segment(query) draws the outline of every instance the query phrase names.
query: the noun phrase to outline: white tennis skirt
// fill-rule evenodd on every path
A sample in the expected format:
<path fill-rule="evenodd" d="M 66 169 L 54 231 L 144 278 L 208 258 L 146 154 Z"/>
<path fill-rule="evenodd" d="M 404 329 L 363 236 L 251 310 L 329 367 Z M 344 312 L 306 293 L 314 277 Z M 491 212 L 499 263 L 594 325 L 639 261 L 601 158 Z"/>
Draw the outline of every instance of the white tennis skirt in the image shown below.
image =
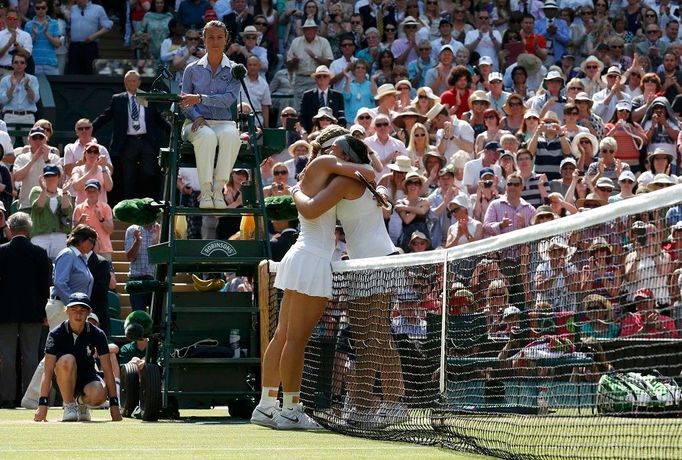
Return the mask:
<path fill-rule="evenodd" d="M 274 286 L 279 289 L 289 289 L 310 296 L 332 298 L 332 281 L 331 260 L 333 249 L 329 252 L 316 248 L 311 248 L 295 244 L 288 251 L 279 264 L 275 278 Z"/>

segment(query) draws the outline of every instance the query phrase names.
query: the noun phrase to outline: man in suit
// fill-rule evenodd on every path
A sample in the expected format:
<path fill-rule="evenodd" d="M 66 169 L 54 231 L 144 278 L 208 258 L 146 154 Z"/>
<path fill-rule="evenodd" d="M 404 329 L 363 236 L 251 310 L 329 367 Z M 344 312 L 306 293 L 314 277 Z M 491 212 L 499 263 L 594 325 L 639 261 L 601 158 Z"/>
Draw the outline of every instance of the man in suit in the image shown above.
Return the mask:
<path fill-rule="evenodd" d="M 394 6 L 388 6 L 388 2 L 384 0 L 370 0 L 369 4 L 360 8 L 358 11 L 362 18 L 364 30 L 366 30 L 372 27 L 378 28 L 380 37 L 384 32 L 383 27 L 388 24 L 392 24 L 397 27 L 395 16 L 395 10 Z"/>
<path fill-rule="evenodd" d="M 131 70 L 126 73 L 124 80 L 126 91 L 113 96 L 109 107 L 93 121 L 93 128 L 95 132 L 113 119 L 112 139 L 109 149 L 112 156 L 119 156 L 122 162 L 123 170 L 123 190 L 124 198 L 139 198 L 143 197 L 160 198 L 160 182 L 161 176 L 157 158 L 160 146 L 165 138 L 164 133 L 169 130 L 169 126 L 152 103 L 146 107 L 141 104 L 136 95 L 141 83 L 141 77 L 137 71 Z"/>
<path fill-rule="evenodd" d="M 108 260 L 92 251 L 87 260 L 88 269 L 93 276 L 94 280 L 92 291 L 90 298 L 93 311 L 97 316 L 99 320 L 99 326 L 108 336 L 110 333 L 110 320 L 108 312 L 108 291 L 112 284 L 111 264 Z M 115 289 L 115 278 L 112 285 Z"/>
<path fill-rule="evenodd" d="M 221 18 L 230 34 L 229 38 L 232 42 L 244 45 L 242 34 L 247 26 L 252 26 L 254 22 L 254 15 L 250 14 L 248 9 L 246 0 L 232 0 L 232 12 Z"/>
<path fill-rule="evenodd" d="M 298 222 L 297 220 L 273 220 L 272 223 L 276 233 L 277 234 L 271 238 L 270 245 L 273 261 L 280 262 L 286 253 L 296 241 L 299 233 L 296 229 Z"/>
<path fill-rule="evenodd" d="M 344 103 L 343 94 L 330 88 L 331 77 L 331 73 L 326 65 L 322 65 L 317 67 L 316 71 L 311 75 L 314 79 L 316 84 L 316 88 L 306 91 L 303 95 L 302 99 L 299 119 L 301 124 L 307 132 L 311 132 L 313 125 L 313 117 L 321 107 L 330 107 L 334 115 L 337 119 L 343 115 Z"/>
<path fill-rule="evenodd" d="M 39 348 L 42 324 L 45 319 L 45 307 L 49 294 L 51 263 L 45 250 L 30 242 L 29 235 L 32 228 L 32 222 L 29 214 L 18 212 L 9 217 L 8 223 L 12 236 L 11 241 L 0 246 L 0 291 L 0 367 L 0 403 L 4 407 L 15 407 L 16 387 L 16 376 L 17 370 L 15 364 L 18 336 L 21 355 L 22 394 L 27 387 L 39 361 Z"/>

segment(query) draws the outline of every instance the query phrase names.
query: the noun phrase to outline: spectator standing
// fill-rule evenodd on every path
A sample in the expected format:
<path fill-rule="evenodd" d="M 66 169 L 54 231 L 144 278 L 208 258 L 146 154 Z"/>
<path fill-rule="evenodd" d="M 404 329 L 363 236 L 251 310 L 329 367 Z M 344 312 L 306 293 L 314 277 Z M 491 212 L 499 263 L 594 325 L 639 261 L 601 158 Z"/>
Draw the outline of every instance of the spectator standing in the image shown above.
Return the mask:
<path fill-rule="evenodd" d="M 106 158 L 100 151 L 98 144 L 92 142 L 85 145 L 84 159 L 83 164 L 74 168 L 72 172 L 71 181 L 73 188 L 76 192 L 76 205 L 86 201 L 85 185 L 91 180 L 96 180 L 100 185 L 101 192 L 98 197 L 100 201 L 107 203 L 107 192 L 111 191 L 113 187 L 113 181 L 111 177 L 111 173 L 106 162 Z"/>
<path fill-rule="evenodd" d="M 36 15 L 33 19 L 27 22 L 24 28 L 31 35 L 33 46 L 32 55 L 35 65 L 35 75 L 55 75 L 59 74 L 58 67 L 58 61 L 56 51 L 61 45 L 64 38 L 61 33 L 58 22 L 47 15 L 48 5 L 47 0 L 38 0 L 34 7 Z"/>
<path fill-rule="evenodd" d="M 354 61 L 351 65 L 351 71 L 344 71 L 345 83 L 343 90 L 344 104 L 344 112 L 347 120 L 354 120 L 359 109 L 363 107 L 373 107 L 375 103 L 374 99 L 371 93 L 371 84 L 367 77 L 368 73 L 368 63 L 361 59 Z"/>
<path fill-rule="evenodd" d="M 14 55 L 20 52 L 27 58 L 31 56 L 33 44 L 30 34 L 20 29 L 19 15 L 16 10 L 9 10 L 5 18 L 7 27 L 0 31 L 0 75 L 11 73 L 14 69 L 12 65 L 12 59 Z"/>
<path fill-rule="evenodd" d="M 14 162 L 13 177 L 13 181 L 22 181 L 22 186 L 19 192 L 19 209 L 30 213 L 31 203 L 29 196 L 33 187 L 39 185 L 39 179 L 43 173 L 43 169 L 47 164 L 52 165 L 59 166 L 61 161 L 59 155 L 51 153 L 47 143 L 47 139 L 43 128 L 36 127 L 31 129 L 29 133 L 29 152 L 19 154 Z"/>
<path fill-rule="evenodd" d="M 84 157 L 86 144 L 93 143 L 98 145 L 100 156 L 104 156 L 105 163 L 113 175 L 113 165 L 108 150 L 104 146 L 97 144 L 97 140 L 92 136 L 93 130 L 92 122 L 86 118 L 82 118 L 77 121 L 75 125 L 75 132 L 77 136 L 77 140 L 71 144 L 67 144 L 64 148 L 64 172 L 67 177 L 70 177 L 74 167 L 83 165 L 85 161 Z"/>
<path fill-rule="evenodd" d="M 616 105 L 621 101 L 629 101 L 630 99 L 623 91 L 623 85 L 627 79 L 627 76 L 623 75 L 619 67 L 613 66 L 608 69 L 606 75 L 602 79 L 606 85 L 606 87 L 593 95 L 594 107 L 593 106 L 594 113 L 598 115 L 603 120 L 611 120 L 616 112 Z"/>
<path fill-rule="evenodd" d="M 154 0 L 152 10 L 147 12 L 144 16 L 142 22 L 142 30 L 148 34 L 149 38 L 149 45 L 151 54 L 154 59 L 160 59 L 162 41 L 167 38 L 169 30 L 168 25 L 173 16 L 168 10 L 168 6 L 166 0 Z"/>
<path fill-rule="evenodd" d="M 345 84 L 344 78 L 347 72 L 351 72 L 353 64 L 357 59 L 354 55 L 356 48 L 355 43 L 350 35 L 344 35 L 341 39 L 340 43 L 341 57 L 333 61 L 329 67 L 330 71 L 333 76 L 331 82 L 333 89 L 342 92 L 344 88 Z M 348 111 L 345 111 L 349 120 L 351 120 L 355 117 L 348 116 Z M 371 69 L 367 68 L 367 75 L 370 70 Z M 366 68 L 369 67 L 367 63 L 365 63 Z"/>
<path fill-rule="evenodd" d="M 548 180 L 560 179 L 560 164 L 564 157 L 571 155 L 571 146 L 564 131 L 561 127 L 557 118 L 550 115 L 543 119 L 536 129 L 528 144 L 528 149 L 535 157 L 535 172 L 539 174 L 544 174 Z"/>
<path fill-rule="evenodd" d="M 115 275 L 112 270 L 112 266 L 109 260 L 97 253 L 98 248 L 101 244 L 99 238 L 94 252 L 91 252 L 87 259 L 87 265 L 93 277 L 93 285 L 90 304 L 92 308 L 93 314 L 97 316 L 98 325 L 108 336 L 110 332 L 110 320 L 108 310 L 108 293 L 110 288 L 115 288 L 116 284 Z"/>
<path fill-rule="evenodd" d="M 499 158 L 501 147 L 498 142 L 494 141 L 486 143 L 480 156 L 466 163 L 464 169 L 463 184 L 469 194 L 473 194 L 477 192 L 481 169 L 491 168 L 497 178 L 501 178 L 501 169 L 497 162 Z"/>
<path fill-rule="evenodd" d="M 29 198 L 32 206 L 31 213 L 33 222 L 32 237 L 32 243 L 44 248 L 47 252 L 50 259 L 55 260 L 59 253 L 65 248 L 67 235 L 71 229 L 71 223 L 70 219 L 73 212 L 73 207 L 70 195 L 58 187 L 61 174 L 60 169 L 55 165 L 46 165 L 43 170 L 43 174 L 39 181 L 39 185 L 32 188 Z"/>
<path fill-rule="evenodd" d="M 522 176 L 517 172 L 511 174 L 507 177 L 506 188 L 506 193 L 490 203 L 486 211 L 484 219 L 484 231 L 489 236 L 498 235 L 529 226 L 536 211 L 533 207 L 520 196 L 524 185 Z"/>
<path fill-rule="evenodd" d="M 481 56 L 490 57 L 494 71 L 500 70 L 499 67 L 498 53 L 502 43 L 502 37 L 499 31 L 493 29 L 491 25 L 491 16 L 487 8 L 481 8 L 476 14 L 477 24 L 477 28 L 466 33 L 464 44 L 471 52 L 475 51 Z"/>
<path fill-rule="evenodd" d="M 535 23 L 535 33 L 543 36 L 548 40 L 547 55 L 545 62 L 548 66 L 553 65 L 565 53 L 566 47 L 570 44 L 571 40 L 569 27 L 565 20 L 558 17 L 559 12 L 558 3 L 554 0 L 545 0 L 543 8 L 544 17 L 538 17 Z"/>
<path fill-rule="evenodd" d="M 247 27 L 250 26 L 253 28 L 254 19 L 254 15 L 249 12 L 249 8 L 247 8 L 247 0 L 232 0 L 232 11 L 221 19 L 229 31 L 231 35 L 232 40 L 242 43 L 242 37 L 243 39 L 242 32 L 245 32 Z"/>
<path fill-rule="evenodd" d="M 419 27 L 419 22 L 414 18 L 408 15 L 399 26 L 399 32 L 401 28 L 404 36 L 395 40 L 391 47 L 391 52 L 396 59 L 396 63 L 402 65 L 406 66 L 418 58 L 417 35 L 417 30 Z M 381 29 L 377 27 L 381 33 Z"/>
<path fill-rule="evenodd" d="M 529 107 L 539 113 L 541 118 L 549 111 L 553 111 L 559 118 L 559 122 L 563 125 L 563 106 L 567 100 L 561 95 L 564 85 L 564 79 L 559 71 L 549 71 L 543 81 L 542 86 L 545 90 L 544 94 L 539 94 L 528 101 Z"/>
<path fill-rule="evenodd" d="M 314 20 L 308 19 L 303 25 L 303 35 L 294 39 L 291 46 L 288 50 L 286 60 L 287 66 L 291 72 L 295 74 L 294 87 L 294 102 L 296 106 L 303 109 L 302 100 L 305 92 L 314 87 L 317 70 L 319 66 L 328 66 L 333 60 L 333 56 L 330 45 L 326 38 L 317 35 L 318 25 Z"/>
<path fill-rule="evenodd" d="M 545 198 L 548 196 L 550 189 L 549 184 L 545 175 L 536 173 L 533 168 L 533 156 L 529 150 L 525 149 L 521 149 L 517 152 L 516 159 L 518 170 L 524 181 L 524 186 L 520 196 L 533 207 L 537 208 L 545 202 Z"/>
<path fill-rule="evenodd" d="M 12 177 L 8 167 L 1 161 L 4 154 L 4 152 L 0 154 L 0 204 L 4 204 L 3 205 L 5 209 L 9 209 L 14 199 L 14 191 Z"/>
<path fill-rule="evenodd" d="M 12 236 L 11 241 L 0 246 L 0 260 L 6 261 L 0 264 L 0 298 L 2 298 L 2 315 L 0 315 L 0 407 L 15 407 L 16 385 L 16 372 L 15 361 L 18 342 L 21 352 L 22 395 L 24 389 L 28 386 L 31 377 L 38 363 L 40 337 L 45 314 L 45 307 L 49 294 L 51 264 L 45 250 L 29 241 L 32 224 L 29 214 L 18 212 L 9 217 L 7 224 Z"/>
<path fill-rule="evenodd" d="M 0 200 L 0 245 L 4 244 L 10 241 L 12 237 L 12 234 L 9 227 L 7 223 L 8 213 L 4 204 Z"/>
<path fill-rule="evenodd" d="M 131 225 L 126 229 L 125 238 L 125 247 L 126 257 L 130 264 L 128 279 L 132 281 L 141 280 L 150 280 L 154 278 L 155 272 L 155 266 L 149 263 L 148 248 L 154 244 L 158 244 L 160 233 L 160 224 L 154 223 L 145 226 Z M 145 293 L 143 294 L 130 294 L 130 300 L 133 311 L 144 310 L 151 304 L 151 293 Z"/>
<path fill-rule="evenodd" d="M 90 295 L 92 292 L 93 278 L 87 266 L 87 255 L 94 250 L 97 240 L 97 232 L 89 225 L 79 224 L 73 229 L 66 242 L 67 247 L 60 252 L 55 262 L 52 298 L 59 300 L 63 306 L 73 293 L 82 292 Z M 62 316 L 64 312 L 59 312 Z"/>
<path fill-rule="evenodd" d="M 334 117 L 338 119 L 342 114 L 344 107 L 344 99 L 342 93 L 330 88 L 331 77 L 331 73 L 326 65 L 319 65 L 311 75 L 315 82 L 316 87 L 307 91 L 302 95 L 301 104 L 301 108 L 299 112 L 299 118 L 301 125 L 307 132 L 311 132 L 313 127 L 313 116 L 318 113 L 319 109 L 323 107 L 329 107 L 332 111 Z"/>
<path fill-rule="evenodd" d="M 207 10 L 211 9 L 210 3 L 206 0 L 183 0 L 180 4 L 175 16 L 180 20 L 186 29 L 202 29 L 204 25 L 204 21 L 203 17 Z"/>
<path fill-rule="evenodd" d="M 12 64 L 13 72 L 4 76 L 0 81 L 0 103 L 3 107 L 3 119 L 6 123 L 15 124 L 33 125 L 35 122 L 35 115 L 37 111 L 36 104 L 40 98 L 38 79 L 34 76 L 26 73 L 27 58 L 24 54 L 20 53 L 12 57 Z"/>
<path fill-rule="evenodd" d="M 94 251 L 109 261 L 112 260 L 113 249 L 110 237 L 114 229 L 113 216 L 111 207 L 100 199 L 102 192 L 102 187 L 100 182 L 96 179 L 89 179 L 84 186 L 84 192 L 86 196 L 86 200 L 76 206 L 73 215 L 73 219 L 74 225 L 86 224 L 90 226 L 97 232 L 98 238 L 98 244 Z"/>
<path fill-rule="evenodd" d="M 112 28 L 113 23 L 107 16 L 102 6 L 93 3 L 89 0 L 76 0 L 71 7 L 70 38 L 68 57 L 69 73 L 74 74 L 84 74 L 89 75 L 93 73 L 92 65 L 94 60 L 99 57 L 98 39 Z"/>
<path fill-rule="evenodd" d="M 265 128 L 269 127 L 270 109 L 272 103 L 270 95 L 270 90 L 266 80 L 261 74 L 262 66 L 260 58 L 255 55 L 250 55 L 247 60 L 247 75 L 244 81 L 246 88 L 247 88 L 253 104 L 252 109 L 257 112 L 263 113 L 255 115 L 258 117 Z M 243 88 L 241 90 L 241 99 L 246 101 L 246 95 Z"/>
<path fill-rule="evenodd" d="M 537 292 L 536 303 L 545 302 L 551 305 L 554 312 L 577 312 L 576 293 L 580 288 L 580 273 L 570 261 L 576 249 L 571 247 L 563 236 L 556 236 L 546 243 L 546 248 L 540 252 L 543 260 L 538 266 L 534 275 L 534 279 Z"/>
<path fill-rule="evenodd" d="M 137 99 L 136 94 L 139 89 L 141 80 L 139 73 L 132 69 L 125 74 L 124 81 L 126 91 L 113 95 L 109 106 L 92 123 L 94 131 L 113 120 L 112 138 L 109 150 L 116 156 L 121 156 L 123 164 L 123 194 L 124 198 L 158 197 L 160 190 L 160 174 L 157 158 L 157 153 L 162 142 L 162 131 L 167 129 L 168 125 L 153 104 L 146 107 Z"/>

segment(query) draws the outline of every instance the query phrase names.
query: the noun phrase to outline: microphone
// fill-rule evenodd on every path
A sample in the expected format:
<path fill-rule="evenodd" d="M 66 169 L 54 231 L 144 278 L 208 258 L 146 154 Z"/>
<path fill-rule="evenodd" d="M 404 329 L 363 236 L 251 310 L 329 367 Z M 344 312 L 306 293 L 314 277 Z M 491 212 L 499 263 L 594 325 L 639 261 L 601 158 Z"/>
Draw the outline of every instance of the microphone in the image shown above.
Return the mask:
<path fill-rule="evenodd" d="M 244 93 L 249 103 L 252 108 L 254 107 L 248 89 L 246 85 L 245 79 L 247 72 L 246 67 L 242 64 L 234 64 L 231 69 L 231 73 L 232 77 L 240 81 Z M 264 129 L 259 117 L 255 115 L 255 118 L 261 130 Z"/>
<path fill-rule="evenodd" d="M 244 65 L 240 64 L 236 64 L 232 67 L 231 71 L 232 77 L 239 80 L 243 80 L 246 77 L 247 71 L 246 67 Z"/>

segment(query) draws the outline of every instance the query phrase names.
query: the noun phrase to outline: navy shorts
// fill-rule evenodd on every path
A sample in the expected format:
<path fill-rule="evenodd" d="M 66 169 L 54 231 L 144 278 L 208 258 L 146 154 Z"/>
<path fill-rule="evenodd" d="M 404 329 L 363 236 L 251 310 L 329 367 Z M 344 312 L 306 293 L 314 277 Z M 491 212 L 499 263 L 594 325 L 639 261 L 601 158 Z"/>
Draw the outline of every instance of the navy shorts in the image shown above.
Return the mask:
<path fill-rule="evenodd" d="M 97 372 L 93 371 L 88 371 L 77 374 L 76 384 L 74 392 L 74 395 L 77 396 L 84 394 L 84 387 L 91 383 L 96 381 L 100 382 L 104 385 L 103 379 Z"/>

